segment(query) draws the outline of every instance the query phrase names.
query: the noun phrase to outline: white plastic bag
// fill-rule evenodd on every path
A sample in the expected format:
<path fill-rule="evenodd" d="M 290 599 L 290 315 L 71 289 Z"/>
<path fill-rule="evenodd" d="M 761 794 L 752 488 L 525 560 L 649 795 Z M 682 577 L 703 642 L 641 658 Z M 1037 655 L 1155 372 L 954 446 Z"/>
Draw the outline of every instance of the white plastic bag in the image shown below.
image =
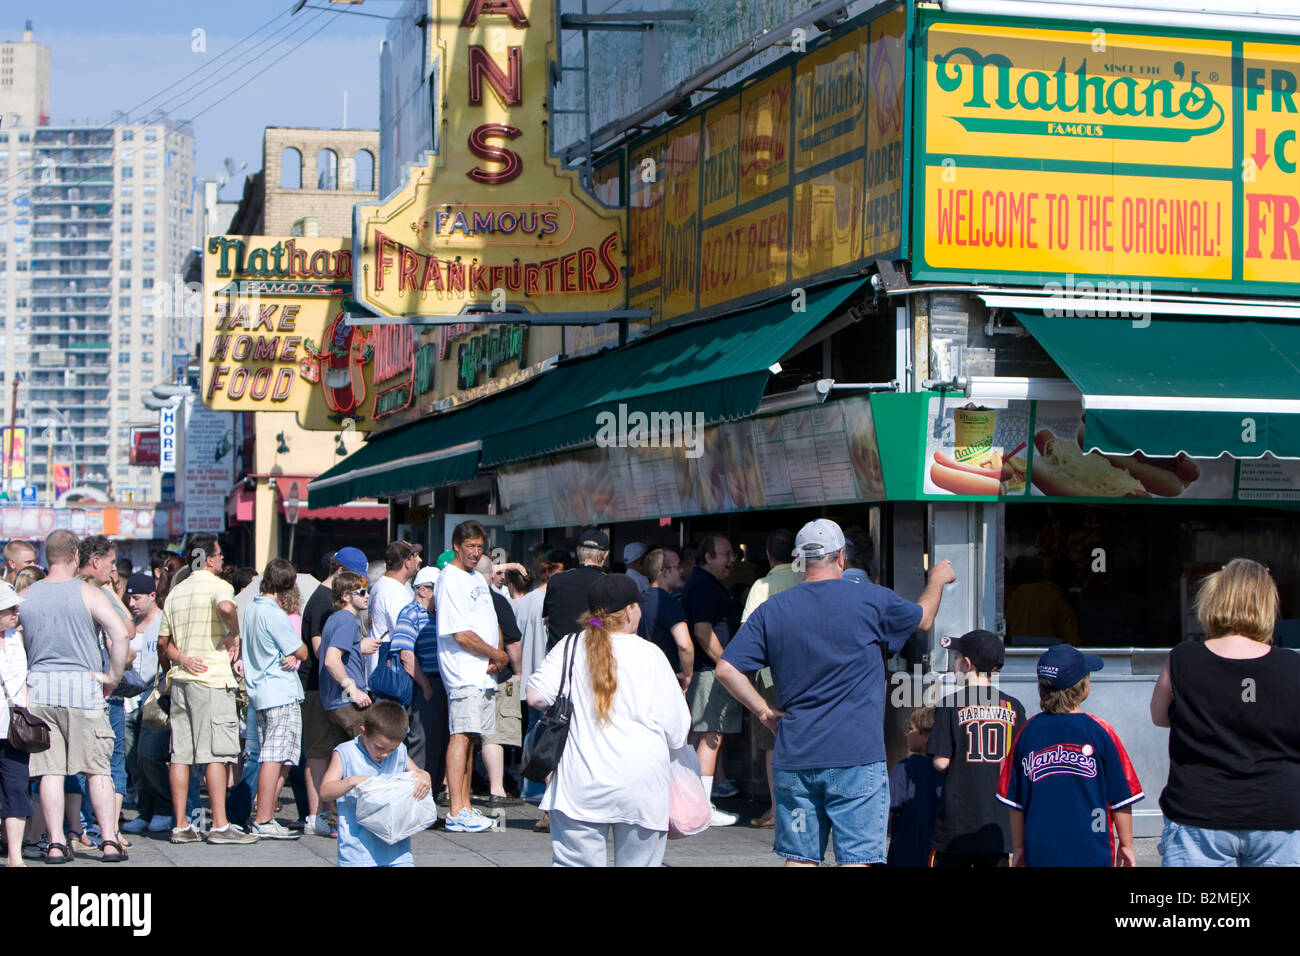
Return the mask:
<path fill-rule="evenodd" d="M 669 838 L 674 839 L 696 835 L 709 827 L 711 820 L 711 806 L 700 776 L 701 768 L 695 749 L 689 745 L 670 752 L 669 779 L 670 809 Z"/>
<path fill-rule="evenodd" d="M 356 795 L 356 818 L 361 825 L 389 844 L 395 844 L 429 827 L 438 819 L 432 791 L 417 802 L 414 797 L 416 778 L 412 772 L 404 772 L 398 775 L 373 777 L 357 786 L 353 791 Z"/>

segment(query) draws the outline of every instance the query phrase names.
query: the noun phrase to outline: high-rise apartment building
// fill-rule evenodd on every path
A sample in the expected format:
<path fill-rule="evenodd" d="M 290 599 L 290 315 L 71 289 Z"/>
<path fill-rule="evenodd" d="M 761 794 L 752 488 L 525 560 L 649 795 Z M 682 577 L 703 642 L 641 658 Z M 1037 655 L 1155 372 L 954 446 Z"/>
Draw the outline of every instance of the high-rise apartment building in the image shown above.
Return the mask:
<path fill-rule="evenodd" d="M 118 497 L 159 500 L 157 468 L 130 466 L 130 425 L 154 420 L 140 402 L 152 384 L 169 380 L 174 362 L 192 350 L 188 329 L 176 326 L 176 311 L 161 296 L 175 296 L 185 256 L 198 244 L 202 204 L 194 176 L 194 138 L 188 129 L 159 116 L 144 122 L 99 127 L 31 125 L 19 128 L 0 127 L 0 369 L 3 373 L 3 407 L 9 403 L 14 375 L 20 374 L 17 422 L 28 427 L 27 482 L 45 495 L 48 462 L 72 464 L 72 483 Z M 44 85 L 48 91 L 49 58 L 46 49 Z M 8 117 L 9 101 L 0 96 L 0 108 Z"/>
<path fill-rule="evenodd" d="M 0 128 L 34 127 L 48 124 L 50 115 L 50 48 L 33 41 L 32 22 L 27 20 L 21 41 L 0 41 Z"/>

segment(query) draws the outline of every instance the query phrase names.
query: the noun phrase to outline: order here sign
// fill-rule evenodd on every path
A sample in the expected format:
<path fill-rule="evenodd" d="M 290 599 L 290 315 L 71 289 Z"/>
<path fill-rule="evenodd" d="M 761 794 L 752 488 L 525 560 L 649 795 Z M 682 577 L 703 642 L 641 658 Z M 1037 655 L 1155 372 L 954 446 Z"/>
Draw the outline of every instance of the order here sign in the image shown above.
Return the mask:
<path fill-rule="evenodd" d="M 1020 20 L 1015 26 L 973 18 L 922 16 L 915 66 L 917 220 L 911 246 L 917 278 L 963 277 L 1040 283 L 1070 274 L 1133 278 L 1163 288 L 1293 293 L 1300 288 L 1300 112 L 1300 42 L 1257 43 L 1222 34 L 1154 35 L 1129 27 L 1079 26 Z"/>

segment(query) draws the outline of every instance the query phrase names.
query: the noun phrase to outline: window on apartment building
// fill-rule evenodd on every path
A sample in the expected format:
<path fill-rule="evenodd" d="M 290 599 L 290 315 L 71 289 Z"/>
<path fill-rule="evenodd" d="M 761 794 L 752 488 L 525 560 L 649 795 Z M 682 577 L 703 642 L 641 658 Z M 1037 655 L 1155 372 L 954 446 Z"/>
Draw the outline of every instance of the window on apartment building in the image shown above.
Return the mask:
<path fill-rule="evenodd" d="M 30 163 L 32 156 L 31 150 L 19 150 L 17 153 L 17 158 L 20 163 Z"/>
<path fill-rule="evenodd" d="M 155 198 L 157 191 L 156 187 L 151 185 L 145 185 L 142 190 L 142 195 L 146 198 Z"/>
<path fill-rule="evenodd" d="M 141 381 L 146 384 L 150 384 L 154 381 L 155 375 L 153 368 L 145 368 L 141 374 Z"/>
<path fill-rule="evenodd" d="M 156 230 L 156 224 L 151 221 L 147 221 L 142 224 L 142 232 L 145 234 L 155 234 Z"/>
<path fill-rule="evenodd" d="M 144 216 L 156 216 L 156 205 L 153 203 L 144 203 L 142 206 L 142 212 Z"/>
<path fill-rule="evenodd" d="M 155 252 L 156 244 L 154 240 L 142 240 L 142 251 L 147 254 Z M 145 232 L 150 232 L 153 230 L 146 229 Z M 147 226 L 153 224 L 146 224 Z"/>
<path fill-rule="evenodd" d="M 323 190 L 334 190 L 338 188 L 338 157 L 334 150 L 326 148 L 318 152 L 316 159 L 318 178 L 317 188 Z"/>
<path fill-rule="evenodd" d="M 23 272 L 29 271 L 29 260 L 20 258 L 16 262 L 16 271 Z"/>
<path fill-rule="evenodd" d="M 123 291 L 129 291 L 131 288 L 131 276 L 124 276 L 119 278 L 119 289 Z"/>
<path fill-rule="evenodd" d="M 132 179 L 134 175 L 134 171 L 131 166 L 121 167 L 120 173 L 123 180 Z"/>
<path fill-rule="evenodd" d="M 119 188 L 119 196 L 123 199 L 128 199 L 133 197 L 133 186 L 126 185 Z"/>
<path fill-rule="evenodd" d="M 144 130 L 144 140 L 150 142 L 157 140 L 157 130 L 152 128 Z"/>
<path fill-rule="evenodd" d="M 140 301 L 141 305 L 141 308 L 147 312 L 153 309 L 154 305 L 154 297 L 151 295 L 142 296 Z"/>
<path fill-rule="evenodd" d="M 154 338 L 152 334 L 148 333 L 144 333 L 142 336 L 141 343 L 144 346 L 152 346 L 154 343 Z"/>
<path fill-rule="evenodd" d="M 156 179 L 157 175 L 157 167 L 145 166 L 143 173 L 143 177 L 146 179 Z"/>
<path fill-rule="evenodd" d="M 131 298 L 128 296 L 121 296 L 119 299 L 119 308 L 123 310 L 127 310 L 131 308 Z"/>
<path fill-rule="evenodd" d="M 155 259 L 151 258 L 145 258 L 141 260 L 143 270 L 147 272 L 153 271 L 155 268 Z"/>
<path fill-rule="evenodd" d="M 123 369 L 118 372 L 117 380 L 119 384 L 130 383 L 133 378 L 132 372 L 128 369 Z"/>
<path fill-rule="evenodd" d="M 122 217 L 127 217 L 133 215 L 133 205 L 130 203 L 122 203 L 119 208 L 119 212 Z"/>
<path fill-rule="evenodd" d="M 158 152 L 156 148 L 148 148 L 143 151 L 143 157 L 146 162 L 155 161 L 158 156 Z"/>
<path fill-rule="evenodd" d="M 119 389 L 117 393 L 117 401 L 121 403 L 129 403 L 131 398 L 129 389 Z"/>
<path fill-rule="evenodd" d="M 121 348 L 129 348 L 131 345 L 131 334 L 128 332 L 121 332 L 118 339 L 120 349 Z"/>
<path fill-rule="evenodd" d="M 19 309 L 26 308 L 28 304 L 28 300 L 23 297 L 17 297 L 15 300 L 15 307 Z"/>
<path fill-rule="evenodd" d="M 141 361 L 146 367 L 152 365 L 153 359 L 152 352 L 146 351 L 141 354 Z"/>
<path fill-rule="evenodd" d="M 131 352 L 118 352 L 118 361 L 119 365 L 129 365 L 131 356 Z"/>
<path fill-rule="evenodd" d="M 123 255 L 129 255 L 132 250 L 132 242 L 129 240 L 124 240 L 119 242 L 119 253 Z"/>
<path fill-rule="evenodd" d="M 151 277 L 146 277 L 142 279 L 142 288 L 146 290 L 153 289 L 155 280 Z"/>
<path fill-rule="evenodd" d="M 374 179 L 374 166 L 375 162 L 374 155 L 368 150 L 363 149 L 356 153 L 354 159 L 354 189 L 360 191 L 371 191 L 375 190 Z"/>
<path fill-rule="evenodd" d="M 122 141 L 134 141 L 134 131 L 130 129 L 123 129 L 121 132 L 121 137 Z"/>
<path fill-rule="evenodd" d="M 9 158 L 8 149 L 4 150 L 0 150 L 0 163 L 3 163 L 7 164 Z"/>
<path fill-rule="evenodd" d="M 122 149 L 119 154 L 119 158 L 124 162 L 133 161 L 134 157 L 134 149 Z"/>

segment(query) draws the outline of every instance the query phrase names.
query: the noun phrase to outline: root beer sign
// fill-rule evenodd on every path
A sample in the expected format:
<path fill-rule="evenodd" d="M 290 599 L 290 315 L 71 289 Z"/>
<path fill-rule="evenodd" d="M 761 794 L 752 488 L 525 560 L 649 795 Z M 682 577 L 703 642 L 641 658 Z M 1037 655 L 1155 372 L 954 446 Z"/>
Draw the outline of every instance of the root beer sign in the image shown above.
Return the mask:
<path fill-rule="evenodd" d="M 411 364 L 409 360 L 412 330 L 403 327 L 369 328 L 349 326 L 345 321 L 347 299 L 351 296 L 352 256 L 349 240 L 252 236 L 209 236 L 205 243 L 202 351 L 202 397 L 207 408 L 220 411 L 293 411 L 304 429 L 337 430 L 350 418 L 356 431 L 367 431 L 377 419 L 394 409 L 394 394 L 410 403 Z"/>
<path fill-rule="evenodd" d="M 626 262 L 621 213 L 605 209 L 579 186 L 577 174 L 564 170 L 550 154 L 545 110 L 549 61 L 555 58 L 554 5 L 530 0 L 464 0 L 459 4 L 436 5 L 431 29 L 440 72 L 438 92 L 443 105 L 439 153 L 424 166 L 409 166 L 407 185 L 382 203 L 358 205 L 356 231 L 360 241 L 354 266 L 356 295 L 369 309 L 388 317 L 428 317 L 430 324 L 450 321 L 468 308 L 539 312 L 595 312 L 622 308 L 626 299 L 623 271 Z"/>

